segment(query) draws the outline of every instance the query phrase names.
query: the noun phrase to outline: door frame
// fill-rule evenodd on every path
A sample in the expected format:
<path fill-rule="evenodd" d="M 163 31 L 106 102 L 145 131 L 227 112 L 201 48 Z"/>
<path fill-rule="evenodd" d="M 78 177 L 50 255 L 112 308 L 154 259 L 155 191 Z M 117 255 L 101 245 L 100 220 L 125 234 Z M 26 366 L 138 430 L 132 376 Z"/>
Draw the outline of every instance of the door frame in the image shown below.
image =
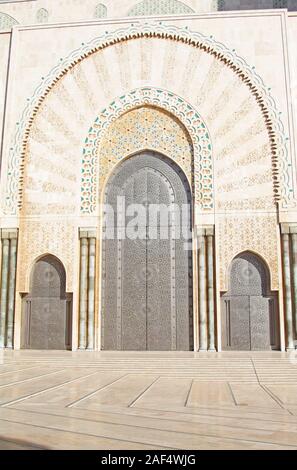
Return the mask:
<path fill-rule="evenodd" d="M 96 277 L 98 280 L 96 284 L 98 302 L 95 310 L 97 313 L 95 316 L 95 349 L 102 352 L 102 329 L 103 307 L 102 298 L 103 286 L 103 265 L 102 261 L 103 257 L 103 218 L 106 188 L 118 167 L 125 163 L 129 159 L 140 154 L 147 152 L 160 157 L 167 159 L 177 166 L 188 184 L 190 192 L 191 208 L 192 242 L 192 310 L 193 342 L 193 347 L 190 351 L 198 351 L 198 323 L 199 319 L 198 308 L 198 299 L 195 287 L 197 283 L 198 276 L 196 232 L 195 219 L 195 198 L 193 188 L 193 181 L 191 182 L 180 165 L 173 158 L 166 154 L 150 148 L 142 148 L 125 156 L 111 169 L 98 193 L 99 206 L 97 214 L 98 222 L 97 235 L 98 233 L 98 256 L 96 262 Z"/>

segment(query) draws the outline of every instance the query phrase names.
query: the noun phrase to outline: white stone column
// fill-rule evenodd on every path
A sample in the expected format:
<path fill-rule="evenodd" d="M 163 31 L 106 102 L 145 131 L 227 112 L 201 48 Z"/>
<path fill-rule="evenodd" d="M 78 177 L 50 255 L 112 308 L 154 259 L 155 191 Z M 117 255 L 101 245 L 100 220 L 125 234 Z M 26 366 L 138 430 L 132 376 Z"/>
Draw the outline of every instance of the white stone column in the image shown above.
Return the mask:
<path fill-rule="evenodd" d="M 13 348 L 14 321 L 15 307 L 15 291 L 16 279 L 17 257 L 17 231 L 10 233 L 10 243 L 9 266 L 9 273 L 8 296 L 8 300 L 7 323 L 7 337 L 6 348 Z"/>
<path fill-rule="evenodd" d="M 289 229 L 286 228 L 286 226 L 282 226 L 282 237 L 283 259 L 284 287 L 285 319 L 286 328 L 287 348 L 292 349 L 294 348 L 293 325 L 292 299 L 291 268 L 290 245 L 290 240 Z"/>
<path fill-rule="evenodd" d="M 94 325 L 95 303 L 95 269 L 96 247 L 96 238 L 92 237 L 89 240 L 89 246 L 88 281 L 88 330 L 87 349 L 92 350 L 94 349 Z"/>
<path fill-rule="evenodd" d="M 293 295 L 294 303 L 293 301 L 294 309 L 293 321 L 295 321 L 295 338 L 297 335 L 297 226 L 293 228 L 291 237 L 292 243 L 292 252 L 293 284 Z"/>
<path fill-rule="evenodd" d="M 207 280 L 208 286 L 207 284 L 208 294 L 208 337 L 209 341 L 208 348 L 211 352 L 216 350 L 215 345 L 215 323 L 214 300 L 214 241 L 213 230 L 209 229 L 207 232 L 207 267 L 208 273 Z"/>
<path fill-rule="evenodd" d="M 88 294 L 88 239 L 82 232 L 80 235 L 80 291 L 79 314 L 79 349 L 86 349 L 87 340 L 86 335 L 87 322 Z"/>
<path fill-rule="evenodd" d="M 206 246 L 204 230 L 202 228 L 202 233 L 199 234 L 198 239 L 198 271 L 199 293 L 199 297 L 198 301 L 199 307 L 199 351 L 206 351 L 208 347 L 207 334 L 207 303 L 206 280 L 206 275 L 207 271 L 206 266 Z"/>
<path fill-rule="evenodd" d="M 5 237 L 6 238 L 2 238 L 2 252 L 1 275 L 1 289 L 0 312 L 0 348 L 4 348 L 6 345 L 6 326 L 7 316 L 8 294 L 8 286 L 9 264 L 9 239 Z"/>

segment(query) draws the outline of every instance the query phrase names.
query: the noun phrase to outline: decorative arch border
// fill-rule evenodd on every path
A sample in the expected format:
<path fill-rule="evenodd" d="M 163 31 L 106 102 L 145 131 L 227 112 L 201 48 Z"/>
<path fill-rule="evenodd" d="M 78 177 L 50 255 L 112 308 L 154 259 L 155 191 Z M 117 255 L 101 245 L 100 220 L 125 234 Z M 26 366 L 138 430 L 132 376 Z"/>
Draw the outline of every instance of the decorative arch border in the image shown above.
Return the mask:
<path fill-rule="evenodd" d="M 98 173 L 100 166 L 100 154 L 97 152 L 100 147 L 100 141 L 112 123 L 118 118 L 129 111 L 144 106 L 154 106 L 167 111 L 180 121 L 191 138 L 193 149 L 194 181 L 194 186 L 193 190 L 195 197 L 195 202 L 201 209 L 208 210 L 212 210 L 214 206 L 213 199 L 213 178 L 212 147 L 209 132 L 205 123 L 199 113 L 188 103 L 178 96 L 168 91 L 159 88 L 147 87 L 143 87 L 134 90 L 127 94 L 116 98 L 112 103 L 99 114 L 89 131 L 83 149 L 81 187 L 81 213 L 91 213 L 96 210 L 98 189 Z"/>
<path fill-rule="evenodd" d="M 289 159 L 283 125 L 273 97 L 260 76 L 255 72 L 255 68 L 248 65 L 246 61 L 236 54 L 235 50 L 231 50 L 211 36 L 207 37 L 201 33 L 191 31 L 186 27 L 179 27 L 159 22 L 144 23 L 140 21 L 136 23 L 96 38 L 87 43 L 82 43 L 81 47 L 73 51 L 65 58 L 60 58 L 60 63 L 51 70 L 48 75 L 44 77 L 31 98 L 27 98 L 27 103 L 20 120 L 16 125 L 16 131 L 13 143 L 9 152 L 8 178 L 4 204 L 4 212 L 11 215 L 16 214 L 22 203 L 24 163 L 30 130 L 35 116 L 41 104 L 54 86 L 67 72 L 84 59 L 96 52 L 116 43 L 143 37 L 152 37 L 177 41 L 196 47 L 210 54 L 230 68 L 248 87 L 255 98 L 262 112 L 267 128 L 271 144 L 272 168 L 275 201 L 281 201 L 284 207 L 288 206 L 294 197 L 293 190 L 293 180 L 292 163 Z"/>

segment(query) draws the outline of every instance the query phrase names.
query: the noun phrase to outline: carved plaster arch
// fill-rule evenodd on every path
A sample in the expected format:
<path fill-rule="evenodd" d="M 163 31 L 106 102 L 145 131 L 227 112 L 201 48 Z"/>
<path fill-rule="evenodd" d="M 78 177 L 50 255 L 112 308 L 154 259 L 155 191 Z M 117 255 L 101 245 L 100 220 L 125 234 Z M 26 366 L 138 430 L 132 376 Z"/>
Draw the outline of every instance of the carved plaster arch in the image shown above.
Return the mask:
<path fill-rule="evenodd" d="M 70 70 L 84 59 L 102 49 L 114 44 L 138 38 L 158 38 L 181 42 L 200 49 L 210 54 L 218 60 L 222 62 L 235 73 L 248 88 L 256 100 L 262 113 L 269 136 L 271 148 L 272 169 L 274 188 L 274 200 L 282 202 L 283 206 L 287 206 L 294 197 L 293 186 L 292 164 L 288 160 L 288 155 L 283 125 L 274 100 L 261 78 L 255 71 L 254 67 L 249 66 L 245 60 L 211 36 L 207 37 L 200 33 L 190 31 L 187 27 L 183 28 L 155 22 L 147 23 L 139 22 L 110 33 L 106 32 L 103 36 L 96 38 L 70 53 L 65 59 L 61 58 L 60 64 L 53 68 L 36 89 L 34 95 L 27 99 L 28 103 L 17 126 L 14 142 L 10 148 L 7 185 L 4 204 L 4 211 L 8 214 L 15 214 L 22 205 L 23 180 L 24 164 L 29 134 L 35 116 L 40 106 L 57 82 Z"/>
<path fill-rule="evenodd" d="M 212 146 L 209 132 L 204 121 L 198 112 L 188 103 L 181 98 L 172 93 L 165 90 L 149 87 L 144 87 L 132 91 L 128 94 L 117 98 L 106 108 L 99 114 L 89 131 L 84 145 L 82 163 L 81 198 L 81 213 L 92 213 L 95 209 L 97 197 L 97 187 L 98 149 L 103 136 L 114 121 L 128 111 L 146 105 L 153 106 L 167 111 L 179 120 L 189 134 L 193 148 L 194 178 L 194 189 L 195 203 L 202 209 L 207 211 L 212 210 L 214 206 L 213 195 L 213 179 Z"/>

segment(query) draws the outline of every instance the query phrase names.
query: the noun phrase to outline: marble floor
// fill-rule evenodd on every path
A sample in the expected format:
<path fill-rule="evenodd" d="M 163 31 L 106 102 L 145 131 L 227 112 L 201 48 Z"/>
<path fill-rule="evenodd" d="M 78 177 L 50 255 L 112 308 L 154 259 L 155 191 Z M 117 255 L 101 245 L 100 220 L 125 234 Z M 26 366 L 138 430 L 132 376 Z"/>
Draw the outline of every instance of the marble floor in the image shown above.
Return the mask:
<path fill-rule="evenodd" d="M 123 449 L 127 450 L 150 449 L 297 449 L 297 355 L 277 352 L 265 353 L 228 352 L 222 353 L 161 353 L 127 352 L 5 351 L 0 357 L 0 449 Z"/>

